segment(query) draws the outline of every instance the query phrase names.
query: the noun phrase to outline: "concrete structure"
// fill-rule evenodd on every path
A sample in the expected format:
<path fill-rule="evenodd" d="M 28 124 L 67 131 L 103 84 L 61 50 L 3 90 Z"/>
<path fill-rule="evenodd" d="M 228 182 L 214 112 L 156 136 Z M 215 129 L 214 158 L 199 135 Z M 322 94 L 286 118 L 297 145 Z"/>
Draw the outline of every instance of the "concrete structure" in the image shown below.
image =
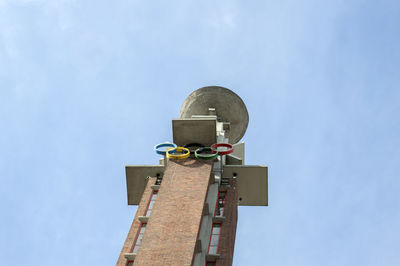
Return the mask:
<path fill-rule="evenodd" d="M 239 142 L 246 131 L 249 119 L 246 107 L 241 98 L 227 88 L 212 86 L 196 90 L 187 98 L 182 107 L 179 119 L 172 119 L 173 140 L 179 147 L 189 143 L 199 143 L 209 146 L 215 143 L 231 143 L 234 147 L 234 153 L 220 156 L 213 160 L 200 160 L 192 157 L 181 160 L 161 158 L 159 165 L 139 166 L 126 166 L 126 174 L 128 205 L 139 205 L 117 263 L 118 266 L 134 266 L 165 265 L 188 266 L 232 265 L 238 212 L 237 205 L 256 206 L 268 206 L 268 166 L 244 166 L 245 154 L 245 142 Z"/>

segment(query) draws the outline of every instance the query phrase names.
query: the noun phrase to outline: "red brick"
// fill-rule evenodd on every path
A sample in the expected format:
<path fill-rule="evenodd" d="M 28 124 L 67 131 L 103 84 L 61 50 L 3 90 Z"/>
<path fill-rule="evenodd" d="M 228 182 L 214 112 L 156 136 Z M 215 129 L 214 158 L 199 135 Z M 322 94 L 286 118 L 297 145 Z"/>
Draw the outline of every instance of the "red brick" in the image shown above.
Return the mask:
<path fill-rule="evenodd" d="M 131 253 L 133 249 L 133 245 L 138 231 L 141 223 L 138 219 L 138 216 L 143 216 L 145 213 L 149 201 L 152 193 L 151 185 L 154 185 L 156 178 L 150 178 L 143 193 L 142 197 L 140 202 L 135 216 L 132 222 L 129 232 L 122 249 L 118 260 L 116 265 L 119 266 L 126 266 L 127 261 L 125 257 L 124 256 L 125 253 Z"/>
<path fill-rule="evenodd" d="M 231 266 L 233 262 L 233 257 L 235 241 L 237 223 L 238 215 L 238 202 L 237 183 L 235 179 L 230 179 L 230 186 L 227 190 L 226 201 L 224 211 L 225 220 L 222 224 L 218 252 L 222 256 L 216 261 L 216 266 Z"/>
<path fill-rule="evenodd" d="M 206 199 L 212 166 L 212 162 L 189 159 L 184 160 L 170 160 L 167 165 L 159 191 L 142 240 L 141 246 L 137 254 L 134 264 L 136 266 L 166 265 L 187 266 L 192 265 L 195 253 L 195 247 L 201 224 L 204 204 Z M 137 216 L 143 215 L 150 197 L 149 184 L 148 184 L 144 193 L 127 239 L 125 243 L 119 259 L 117 265 L 122 266 L 127 261 L 123 257 L 124 252 L 131 252 L 133 243 L 135 239 L 140 223 L 137 219 Z"/>

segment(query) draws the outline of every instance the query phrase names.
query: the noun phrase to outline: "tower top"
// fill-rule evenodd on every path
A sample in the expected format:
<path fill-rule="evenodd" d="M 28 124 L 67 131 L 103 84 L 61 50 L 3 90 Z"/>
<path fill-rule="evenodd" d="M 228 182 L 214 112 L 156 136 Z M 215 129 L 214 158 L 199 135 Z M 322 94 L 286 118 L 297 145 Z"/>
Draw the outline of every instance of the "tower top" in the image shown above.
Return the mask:
<path fill-rule="evenodd" d="M 232 143 L 237 143 L 244 135 L 248 126 L 249 118 L 246 106 L 241 98 L 232 91 L 226 88 L 218 86 L 208 86 L 199 89 L 191 93 L 186 99 L 181 108 L 180 114 L 180 118 L 191 118 L 197 116 L 217 115 L 218 121 L 226 123 L 228 126 L 229 130 L 226 130 L 226 136 L 230 141 Z"/>

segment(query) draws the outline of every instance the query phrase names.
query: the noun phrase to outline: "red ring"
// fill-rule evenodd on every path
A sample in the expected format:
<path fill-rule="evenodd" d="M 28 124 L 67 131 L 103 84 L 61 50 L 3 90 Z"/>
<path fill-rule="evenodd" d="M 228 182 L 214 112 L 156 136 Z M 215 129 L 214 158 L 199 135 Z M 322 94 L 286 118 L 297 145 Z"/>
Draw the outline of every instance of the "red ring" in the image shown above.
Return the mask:
<path fill-rule="evenodd" d="M 234 149 L 232 145 L 228 143 L 216 143 L 211 146 L 212 153 L 218 153 L 218 155 L 226 155 L 232 153 Z M 229 148 L 228 150 L 224 151 L 218 151 L 217 148 L 220 147 L 225 147 Z"/>

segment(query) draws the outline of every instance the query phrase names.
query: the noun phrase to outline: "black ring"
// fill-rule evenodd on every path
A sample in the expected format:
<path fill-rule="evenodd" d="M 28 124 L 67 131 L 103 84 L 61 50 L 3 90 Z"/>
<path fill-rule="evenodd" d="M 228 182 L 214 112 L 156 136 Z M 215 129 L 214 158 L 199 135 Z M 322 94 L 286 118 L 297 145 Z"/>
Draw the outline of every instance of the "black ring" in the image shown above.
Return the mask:
<path fill-rule="evenodd" d="M 194 147 L 203 148 L 206 146 L 200 143 L 189 143 L 185 145 L 182 147 L 187 148 Z M 193 155 L 195 152 L 195 150 L 192 150 L 188 149 L 190 150 L 190 154 Z"/>

